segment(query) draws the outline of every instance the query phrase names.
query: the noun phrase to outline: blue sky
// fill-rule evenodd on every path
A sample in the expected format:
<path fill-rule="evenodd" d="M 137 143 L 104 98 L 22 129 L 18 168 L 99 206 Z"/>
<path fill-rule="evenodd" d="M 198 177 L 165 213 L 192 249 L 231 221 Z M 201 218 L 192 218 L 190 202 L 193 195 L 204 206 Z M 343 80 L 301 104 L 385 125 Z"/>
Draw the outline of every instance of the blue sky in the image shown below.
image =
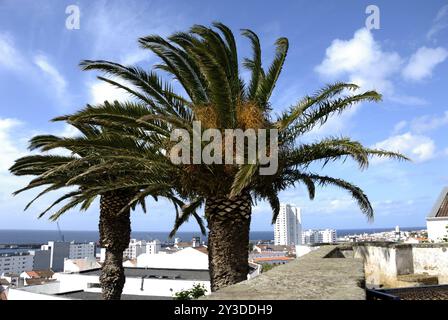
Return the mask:
<path fill-rule="evenodd" d="M 43 219 L 37 220 L 36 216 L 56 195 L 50 196 L 23 212 L 26 202 L 34 195 L 33 191 L 12 198 L 11 193 L 26 183 L 29 179 L 13 177 L 6 171 L 16 158 L 26 154 L 27 140 L 36 133 L 73 135 L 73 130 L 61 124 L 50 123 L 49 119 L 78 109 L 89 103 L 124 97 L 121 93 L 97 81 L 94 73 L 81 72 L 77 64 L 83 59 L 105 59 L 150 68 L 158 60 L 149 53 L 138 48 L 137 38 L 149 34 L 169 35 L 173 32 L 187 29 L 194 24 L 209 24 L 217 20 L 229 25 L 237 35 L 240 28 L 251 28 L 261 37 L 265 64 L 273 57 L 275 39 L 281 36 L 289 37 L 290 49 L 284 69 L 271 101 L 277 113 L 293 104 L 304 95 L 314 92 L 325 84 L 338 80 L 356 82 L 365 90 L 376 89 L 385 96 L 380 104 L 361 104 L 339 117 L 330 119 L 326 125 L 312 132 L 308 138 L 314 140 L 327 135 L 352 137 L 366 145 L 401 151 L 413 159 L 412 164 L 387 161 L 374 161 L 367 171 L 360 172 L 352 162 L 334 164 L 320 172 L 344 178 L 362 187 L 368 195 L 375 209 L 375 221 L 369 224 L 346 192 L 332 188 L 319 189 L 315 201 L 309 201 L 304 189 L 300 187 L 283 192 L 280 200 L 301 206 L 304 228 L 353 228 L 425 225 L 425 218 L 443 186 L 448 185 L 448 106 L 447 102 L 448 58 L 448 5 L 446 1 L 318 1 L 280 1 L 267 3 L 259 1 L 83 1 L 18 1 L 0 0 L 0 229 L 56 229 L 55 224 Z M 150 212 L 146 215 L 139 211 L 132 214 L 133 230 L 157 231 L 170 230 L 175 214 L 168 204 L 162 201 L 149 204 Z M 85 213 L 75 211 L 67 213 L 59 222 L 65 230 L 96 230 L 98 216 L 97 205 Z M 253 210 L 252 230 L 271 230 L 269 205 L 259 202 Z M 67 5 L 77 5 L 81 10 L 80 30 L 68 30 L 65 26 Z M 366 8 L 371 3 L 380 8 L 380 30 L 365 29 Z M 238 35 L 240 57 L 250 54 L 248 41 Z M 183 227 L 182 231 L 198 230 L 192 221 Z"/>

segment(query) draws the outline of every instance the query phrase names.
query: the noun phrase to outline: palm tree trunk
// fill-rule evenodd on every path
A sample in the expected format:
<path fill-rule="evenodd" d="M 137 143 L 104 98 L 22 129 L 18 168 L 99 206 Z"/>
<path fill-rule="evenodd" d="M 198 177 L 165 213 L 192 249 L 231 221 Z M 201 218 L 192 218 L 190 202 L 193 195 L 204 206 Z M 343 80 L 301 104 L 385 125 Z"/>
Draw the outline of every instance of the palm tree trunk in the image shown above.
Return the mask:
<path fill-rule="evenodd" d="M 226 286 L 240 282 L 247 279 L 247 275 L 249 271 L 248 258 L 249 233 L 251 216 L 251 199 L 249 194 L 244 194 L 232 199 L 226 198 L 206 198 L 205 213 L 208 223 L 209 233 L 208 238 L 209 268 L 211 280 L 211 290 L 215 291 Z"/>
<path fill-rule="evenodd" d="M 103 298 L 106 300 L 119 300 L 125 283 L 125 277 L 123 265 L 123 251 L 128 247 L 130 240 L 131 227 L 130 222 L 130 209 L 120 214 L 118 214 L 124 206 L 128 204 L 131 199 L 131 193 L 120 191 L 115 191 L 102 194 L 100 201 L 100 217 L 99 222 L 100 242 L 100 246 L 106 249 L 106 256 L 101 270 L 100 281 L 102 289 Z"/>

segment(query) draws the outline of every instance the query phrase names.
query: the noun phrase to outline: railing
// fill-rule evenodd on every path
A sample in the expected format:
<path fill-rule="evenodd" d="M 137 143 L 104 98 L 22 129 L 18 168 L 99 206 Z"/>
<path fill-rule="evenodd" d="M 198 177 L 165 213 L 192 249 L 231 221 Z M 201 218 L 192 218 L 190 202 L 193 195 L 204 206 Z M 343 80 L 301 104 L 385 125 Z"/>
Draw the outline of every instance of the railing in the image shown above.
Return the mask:
<path fill-rule="evenodd" d="M 390 294 L 387 293 L 380 290 L 370 289 L 366 289 L 366 300 L 400 300 L 400 298 L 394 295 Z"/>

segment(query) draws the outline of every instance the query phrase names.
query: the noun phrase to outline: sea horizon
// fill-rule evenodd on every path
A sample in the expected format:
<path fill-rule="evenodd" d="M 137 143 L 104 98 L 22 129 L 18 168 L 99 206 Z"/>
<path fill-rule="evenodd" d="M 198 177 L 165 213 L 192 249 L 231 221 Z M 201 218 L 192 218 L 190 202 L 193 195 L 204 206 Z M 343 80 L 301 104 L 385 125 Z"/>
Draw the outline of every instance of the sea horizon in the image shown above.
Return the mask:
<path fill-rule="evenodd" d="M 0 244 L 42 244 L 51 241 L 57 241 L 94 242 L 98 242 L 99 238 L 99 234 L 98 230 L 61 230 L 61 234 L 58 230 L 38 229 L 0 229 Z M 184 241 L 189 241 L 194 237 L 200 237 L 202 241 L 207 237 L 199 231 L 179 231 L 171 240 L 168 236 L 171 231 L 132 231 L 131 237 L 141 240 L 152 240 L 157 239 L 163 242 L 173 241 L 177 237 Z M 344 229 L 330 228 L 336 230 L 338 237 L 355 234 L 372 233 L 390 231 L 395 229 L 395 227 L 361 228 Z M 269 241 L 274 239 L 274 230 L 269 231 L 250 231 L 250 241 L 265 240 Z M 413 231 L 427 229 L 423 225 L 416 227 L 399 227 L 403 231 Z M 321 230 L 326 228 L 311 228 L 315 230 Z M 302 230 L 308 230 L 309 228 L 305 228 Z"/>

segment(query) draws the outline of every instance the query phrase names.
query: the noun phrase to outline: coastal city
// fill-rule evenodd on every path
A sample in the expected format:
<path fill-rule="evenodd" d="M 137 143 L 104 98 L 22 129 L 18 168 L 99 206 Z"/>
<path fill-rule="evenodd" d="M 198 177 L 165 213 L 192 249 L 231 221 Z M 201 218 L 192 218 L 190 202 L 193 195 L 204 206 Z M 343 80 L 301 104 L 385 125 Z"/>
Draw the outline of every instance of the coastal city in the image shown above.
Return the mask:
<path fill-rule="evenodd" d="M 61 239 L 43 244 L 0 244 L 0 282 L 7 290 L 9 299 L 100 299 L 99 273 L 106 256 L 106 249 L 100 247 L 97 242 L 80 243 L 73 241 L 64 241 L 64 233 L 59 230 Z M 448 243 L 448 188 L 445 188 L 433 211 L 427 217 L 427 229 L 401 230 L 399 226 L 387 231 L 338 236 L 337 231 L 333 229 L 313 230 L 302 230 L 301 208 L 288 204 L 282 204 L 274 228 L 274 239 L 251 240 L 249 255 L 249 280 L 277 266 L 297 260 L 322 246 L 341 245 L 354 243 L 358 245 L 375 243 L 400 244 Z M 195 236 L 191 239 L 183 239 L 176 237 L 169 241 L 131 239 L 129 245 L 123 252 L 123 265 L 127 279 L 123 291 L 123 298 L 172 299 L 186 288 L 201 285 L 206 292 L 210 292 L 210 283 L 208 273 L 208 244 L 199 236 Z M 421 277 L 439 281 L 448 278 L 448 272 L 434 276 L 425 272 L 426 276 Z M 432 272 L 442 272 L 441 265 L 448 261 L 438 261 L 440 267 Z M 371 287 L 380 284 L 372 282 Z"/>
<path fill-rule="evenodd" d="M 448 300 L 448 111 L 446 86 L 448 71 L 448 0 L 417 1 L 395 0 L 244 1 L 80 0 L 0 0 L 0 320 L 43 309 L 45 315 L 66 316 L 68 311 L 103 319 L 106 311 L 127 310 L 127 316 L 138 316 L 118 300 L 142 300 L 143 309 L 167 319 L 229 318 L 274 319 L 307 314 L 321 316 L 321 311 L 355 317 L 365 313 L 375 318 L 396 317 L 370 301 Z M 362 314 L 339 306 L 318 307 L 311 300 L 362 303 Z M 47 301 L 35 308 L 19 308 L 13 301 Z M 46 304 L 72 305 L 59 314 Z M 83 309 L 87 303 L 100 306 Z M 7 305 L 14 315 L 6 316 Z"/>

